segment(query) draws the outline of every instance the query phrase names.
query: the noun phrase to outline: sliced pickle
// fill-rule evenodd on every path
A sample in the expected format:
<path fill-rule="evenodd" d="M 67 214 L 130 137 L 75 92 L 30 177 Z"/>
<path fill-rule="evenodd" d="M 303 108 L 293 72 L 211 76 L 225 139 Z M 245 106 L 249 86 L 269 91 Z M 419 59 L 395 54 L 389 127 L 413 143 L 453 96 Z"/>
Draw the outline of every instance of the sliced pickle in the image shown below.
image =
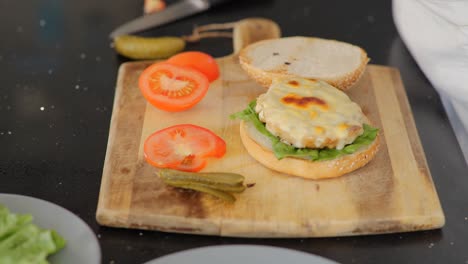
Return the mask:
<path fill-rule="evenodd" d="M 116 51 L 120 54 L 126 57 L 133 59 L 164 59 L 170 57 L 175 54 L 184 50 L 185 46 L 185 42 L 182 38 L 176 37 L 143 37 L 127 35 L 122 35 L 124 36 L 119 36 L 114 39 L 114 46 Z"/>
<path fill-rule="evenodd" d="M 230 193 L 214 189 L 198 184 L 194 183 L 191 183 L 177 184 L 169 182 L 165 182 L 169 185 L 176 187 L 194 190 L 209 194 L 226 201 L 231 203 L 235 202 L 236 198 L 231 194 Z"/>
<path fill-rule="evenodd" d="M 219 183 L 213 184 L 208 184 L 200 182 L 195 182 L 184 180 L 179 180 L 175 181 L 171 180 L 167 180 L 163 181 L 167 184 L 172 185 L 174 185 L 195 184 L 204 187 L 218 190 L 228 192 L 232 192 L 239 193 L 243 192 L 246 188 L 243 184 L 230 185 L 224 184 L 217 184 Z"/>
<path fill-rule="evenodd" d="M 163 180 L 168 181 L 182 181 L 197 182 L 206 184 L 210 185 L 215 184 L 235 185 L 242 184 L 245 178 L 240 174 L 219 172 L 205 173 L 200 173 L 184 172 L 175 170 L 167 169 L 160 169 L 158 174 Z"/>

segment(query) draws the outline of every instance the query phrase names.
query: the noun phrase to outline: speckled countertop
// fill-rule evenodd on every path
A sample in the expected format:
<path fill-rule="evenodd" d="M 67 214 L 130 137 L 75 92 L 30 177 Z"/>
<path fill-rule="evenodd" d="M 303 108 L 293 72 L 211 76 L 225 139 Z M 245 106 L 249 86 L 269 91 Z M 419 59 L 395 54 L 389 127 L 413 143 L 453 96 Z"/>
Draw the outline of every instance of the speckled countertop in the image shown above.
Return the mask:
<path fill-rule="evenodd" d="M 101 227 L 95 222 L 95 213 L 108 136 L 117 70 L 124 59 L 116 55 L 107 36 L 117 25 L 142 14 L 142 2 L 123 0 L 81 1 L 39 0 L 28 1 L 0 0 L 0 35 L 0 147 L 0 192 L 28 195 L 48 200 L 69 209 L 87 222 L 98 236 L 102 249 L 104 263 L 140 263 L 162 255 L 194 247 L 223 244 L 261 244 L 279 246 L 310 252 L 344 263 L 468 263 L 468 198 L 468 171 L 458 144 L 439 97 L 431 85 L 422 74 L 399 38 L 392 21 L 390 1 L 279 1 L 236 1 L 205 13 L 141 34 L 146 35 L 182 35 L 190 33 L 194 24 L 235 21 L 246 17 L 259 16 L 271 18 L 279 23 L 285 36 L 306 35 L 337 39 L 357 44 L 365 48 L 371 57 L 371 63 L 394 66 L 400 69 L 434 181 L 446 216 L 446 226 L 441 230 L 399 234 L 359 237 L 311 239 L 241 239 L 174 234 L 133 230 L 124 230 Z M 187 47 L 193 50 L 203 50 L 217 56 L 230 54 L 232 47 L 229 39 L 210 39 Z"/>

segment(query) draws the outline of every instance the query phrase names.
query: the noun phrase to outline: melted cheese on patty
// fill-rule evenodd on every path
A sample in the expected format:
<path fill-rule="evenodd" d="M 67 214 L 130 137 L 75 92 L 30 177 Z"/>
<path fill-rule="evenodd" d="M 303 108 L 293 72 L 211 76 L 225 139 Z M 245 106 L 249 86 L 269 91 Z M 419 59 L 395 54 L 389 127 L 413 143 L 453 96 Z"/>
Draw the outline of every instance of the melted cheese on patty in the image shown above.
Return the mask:
<path fill-rule="evenodd" d="M 296 78 L 278 79 L 273 81 L 268 91 L 257 99 L 256 111 L 259 115 L 260 120 L 266 124 L 266 128 L 273 134 L 281 138 L 283 142 L 293 145 L 299 148 L 324 148 L 324 147 L 341 149 L 346 145 L 352 143 L 357 137 L 363 133 L 363 124 L 366 119 L 359 106 L 350 100 L 346 94 L 326 82 Z"/>

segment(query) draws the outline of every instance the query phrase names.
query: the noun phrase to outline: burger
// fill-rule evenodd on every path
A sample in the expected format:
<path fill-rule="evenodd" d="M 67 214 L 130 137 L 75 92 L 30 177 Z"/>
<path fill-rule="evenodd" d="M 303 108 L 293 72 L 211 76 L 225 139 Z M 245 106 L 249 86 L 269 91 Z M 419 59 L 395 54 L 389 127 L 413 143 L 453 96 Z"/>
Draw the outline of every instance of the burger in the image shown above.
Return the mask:
<path fill-rule="evenodd" d="M 324 81 L 293 77 L 273 79 L 267 91 L 254 100 L 242 111 L 235 113 L 232 117 L 240 119 L 240 134 L 242 142 L 250 156 L 265 166 L 273 170 L 295 176 L 311 179 L 321 179 L 338 177 L 358 169 L 370 162 L 376 155 L 379 145 L 379 130 L 371 125 L 369 120 L 363 113 L 359 105 L 352 101 L 345 93 Z"/>

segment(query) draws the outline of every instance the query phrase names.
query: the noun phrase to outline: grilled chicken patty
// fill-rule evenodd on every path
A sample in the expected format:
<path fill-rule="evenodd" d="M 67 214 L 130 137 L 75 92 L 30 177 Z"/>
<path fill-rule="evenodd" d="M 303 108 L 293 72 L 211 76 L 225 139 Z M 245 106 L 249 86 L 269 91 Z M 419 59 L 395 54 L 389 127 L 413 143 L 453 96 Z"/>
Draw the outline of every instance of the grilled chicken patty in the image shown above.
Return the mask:
<path fill-rule="evenodd" d="M 266 93 L 258 97 L 255 111 L 258 113 L 260 120 L 266 124 L 266 128 L 273 134 L 281 138 L 283 142 L 287 143 L 299 148 L 332 148 L 341 149 L 346 145 L 352 143 L 357 137 L 363 133 L 363 124 L 366 119 L 359 106 L 351 100 L 345 93 L 322 81 L 310 80 L 299 78 L 290 78 L 286 79 L 275 79 Z"/>

